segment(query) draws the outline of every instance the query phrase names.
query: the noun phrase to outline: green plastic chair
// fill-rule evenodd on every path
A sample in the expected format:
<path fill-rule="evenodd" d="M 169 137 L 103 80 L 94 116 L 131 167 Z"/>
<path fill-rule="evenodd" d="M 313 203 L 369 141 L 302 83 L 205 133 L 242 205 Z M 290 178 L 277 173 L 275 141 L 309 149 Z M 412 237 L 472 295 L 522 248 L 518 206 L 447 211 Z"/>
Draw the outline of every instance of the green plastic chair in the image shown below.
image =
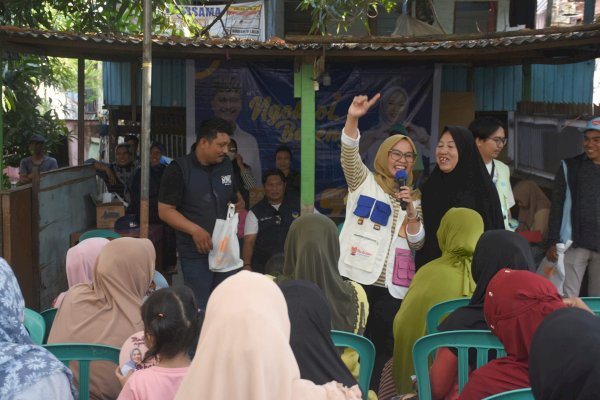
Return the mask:
<path fill-rule="evenodd" d="M 45 324 L 45 332 L 43 342 L 43 344 L 46 344 L 54 320 L 57 312 L 59 310 L 56 308 L 51 308 L 45 310 L 40 313 L 43 318 L 44 318 Z"/>
<path fill-rule="evenodd" d="M 453 348 L 457 349 L 458 355 L 458 376 L 459 394 L 468 380 L 469 370 L 469 362 L 468 357 L 469 349 L 475 349 L 477 353 L 477 369 L 488 362 L 488 354 L 489 350 L 496 350 L 498 358 L 506 355 L 502 344 L 497 337 L 493 335 L 490 331 L 482 330 L 461 330 L 436 333 L 422 337 L 415 342 L 413 349 L 413 356 L 414 366 L 417 378 L 419 391 L 419 400 L 431 400 L 431 391 L 429 375 L 429 357 L 431 353 L 440 348 Z"/>
<path fill-rule="evenodd" d="M 501 393 L 491 396 L 485 398 L 484 400 L 490 400 L 494 399 L 503 400 L 533 400 L 535 399 L 532 392 L 531 388 L 524 388 L 522 389 L 518 389 Z"/>
<path fill-rule="evenodd" d="M 35 311 L 25 307 L 24 314 L 24 325 L 30 336 L 34 344 L 38 345 L 42 345 L 43 343 L 46 328 L 45 323 L 43 316 Z"/>
<path fill-rule="evenodd" d="M 43 346 L 54 355 L 68 367 L 70 361 L 75 361 L 79 363 L 79 400 L 89 400 L 90 380 L 90 361 L 110 361 L 118 365 L 120 349 L 110 346 L 94 344 L 70 343 L 61 343 L 59 344 L 47 344 Z"/>
<path fill-rule="evenodd" d="M 596 315 L 600 315 L 600 297 L 581 297 L 581 299 Z"/>
<path fill-rule="evenodd" d="M 468 305 L 470 298 L 464 297 L 445 301 L 437 304 L 431 307 L 426 316 L 426 330 L 427 334 L 432 334 L 438 332 L 438 326 L 443 318 L 456 309 L 463 306 Z"/>
<path fill-rule="evenodd" d="M 331 330 L 331 339 L 336 347 L 349 347 L 357 351 L 359 355 L 360 365 L 358 383 L 364 398 L 367 398 L 371 378 L 375 360 L 375 348 L 372 342 L 363 336 L 348 332 L 335 330 Z"/>
<path fill-rule="evenodd" d="M 80 236 L 79 240 L 80 242 L 86 239 L 97 237 L 112 239 L 120 238 L 121 236 L 120 234 L 111 230 L 103 229 L 95 229 L 93 230 L 87 231 Z"/>

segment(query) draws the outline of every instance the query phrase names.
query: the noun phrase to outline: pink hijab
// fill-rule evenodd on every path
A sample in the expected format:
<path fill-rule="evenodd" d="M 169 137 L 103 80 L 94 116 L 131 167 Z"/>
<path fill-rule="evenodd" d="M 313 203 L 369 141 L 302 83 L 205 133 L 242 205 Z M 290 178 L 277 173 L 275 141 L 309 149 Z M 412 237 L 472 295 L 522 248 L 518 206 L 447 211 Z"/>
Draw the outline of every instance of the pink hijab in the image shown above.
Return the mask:
<path fill-rule="evenodd" d="M 275 283 L 261 274 L 246 271 L 242 271 L 221 283 L 210 296 L 196 355 L 179 389 L 175 398 L 181 400 L 196 398 L 201 399 L 289 400 L 298 399 L 320 400 L 331 399 L 362 399 L 358 385 L 349 389 L 334 381 L 320 386 L 300 378 L 299 368 L 290 345 L 290 324 L 286 303 L 282 293 Z"/>
<path fill-rule="evenodd" d="M 96 261 L 102 249 L 110 241 L 105 238 L 90 238 L 80 242 L 75 246 L 69 249 L 66 256 L 66 272 L 69 289 L 77 284 L 84 283 L 92 283 L 93 272 Z M 61 305 L 66 292 L 61 292 L 54 302 L 53 307 L 59 308 Z"/>

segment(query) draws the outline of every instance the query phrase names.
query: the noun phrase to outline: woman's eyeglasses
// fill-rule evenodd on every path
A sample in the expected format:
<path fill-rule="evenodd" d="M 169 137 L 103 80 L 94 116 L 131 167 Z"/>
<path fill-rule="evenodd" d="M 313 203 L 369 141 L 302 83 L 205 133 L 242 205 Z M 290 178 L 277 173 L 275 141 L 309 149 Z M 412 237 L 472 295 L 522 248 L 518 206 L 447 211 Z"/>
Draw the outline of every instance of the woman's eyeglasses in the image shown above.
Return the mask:
<path fill-rule="evenodd" d="M 494 141 L 497 146 L 504 146 L 507 144 L 508 140 L 508 138 L 506 137 L 502 138 L 498 137 L 493 137 L 495 138 L 489 138 L 486 140 L 490 140 Z"/>
<path fill-rule="evenodd" d="M 415 161 L 416 155 L 416 154 L 412 152 L 408 152 L 404 153 L 397 150 L 389 150 L 388 154 L 392 159 L 394 161 L 398 161 L 402 159 L 403 158 L 408 162 L 410 163 Z"/>

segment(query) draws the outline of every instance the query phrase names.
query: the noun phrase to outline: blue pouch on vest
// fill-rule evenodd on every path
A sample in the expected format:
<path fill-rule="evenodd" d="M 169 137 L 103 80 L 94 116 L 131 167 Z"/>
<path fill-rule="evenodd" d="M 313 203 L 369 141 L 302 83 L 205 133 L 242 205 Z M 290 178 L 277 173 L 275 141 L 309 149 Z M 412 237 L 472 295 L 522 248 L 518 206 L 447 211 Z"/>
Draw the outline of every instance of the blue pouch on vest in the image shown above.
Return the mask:
<path fill-rule="evenodd" d="M 370 216 L 371 221 L 382 226 L 386 226 L 388 222 L 390 216 L 392 212 L 392 210 L 389 204 L 380 201 L 376 201 L 373 211 Z"/>
<path fill-rule="evenodd" d="M 364 195 L 360 195 L 358 199 L 356 207 L 354 213 L 357 217 L 367 218 L 371 215 L 371 211 L 375 202 L 375 199 Z"/>

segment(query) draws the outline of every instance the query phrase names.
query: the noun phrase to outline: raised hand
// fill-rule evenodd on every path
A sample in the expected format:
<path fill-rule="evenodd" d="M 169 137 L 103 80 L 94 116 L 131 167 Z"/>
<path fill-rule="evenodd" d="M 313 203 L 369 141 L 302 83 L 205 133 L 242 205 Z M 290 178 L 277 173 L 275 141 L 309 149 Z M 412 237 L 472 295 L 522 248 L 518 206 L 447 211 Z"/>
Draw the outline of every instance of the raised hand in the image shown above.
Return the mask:
<path fill-rule="evenodd" d="M 376 93 L 369 101 L 368 96 L 364 95 L 355 96 L 352 103 L 349 108 L 348 113 L 348 117 L 353 117 L 357 119 L 365 115 L 372 106 L 378 101 L 380 97 L 380 93 Z"/>

